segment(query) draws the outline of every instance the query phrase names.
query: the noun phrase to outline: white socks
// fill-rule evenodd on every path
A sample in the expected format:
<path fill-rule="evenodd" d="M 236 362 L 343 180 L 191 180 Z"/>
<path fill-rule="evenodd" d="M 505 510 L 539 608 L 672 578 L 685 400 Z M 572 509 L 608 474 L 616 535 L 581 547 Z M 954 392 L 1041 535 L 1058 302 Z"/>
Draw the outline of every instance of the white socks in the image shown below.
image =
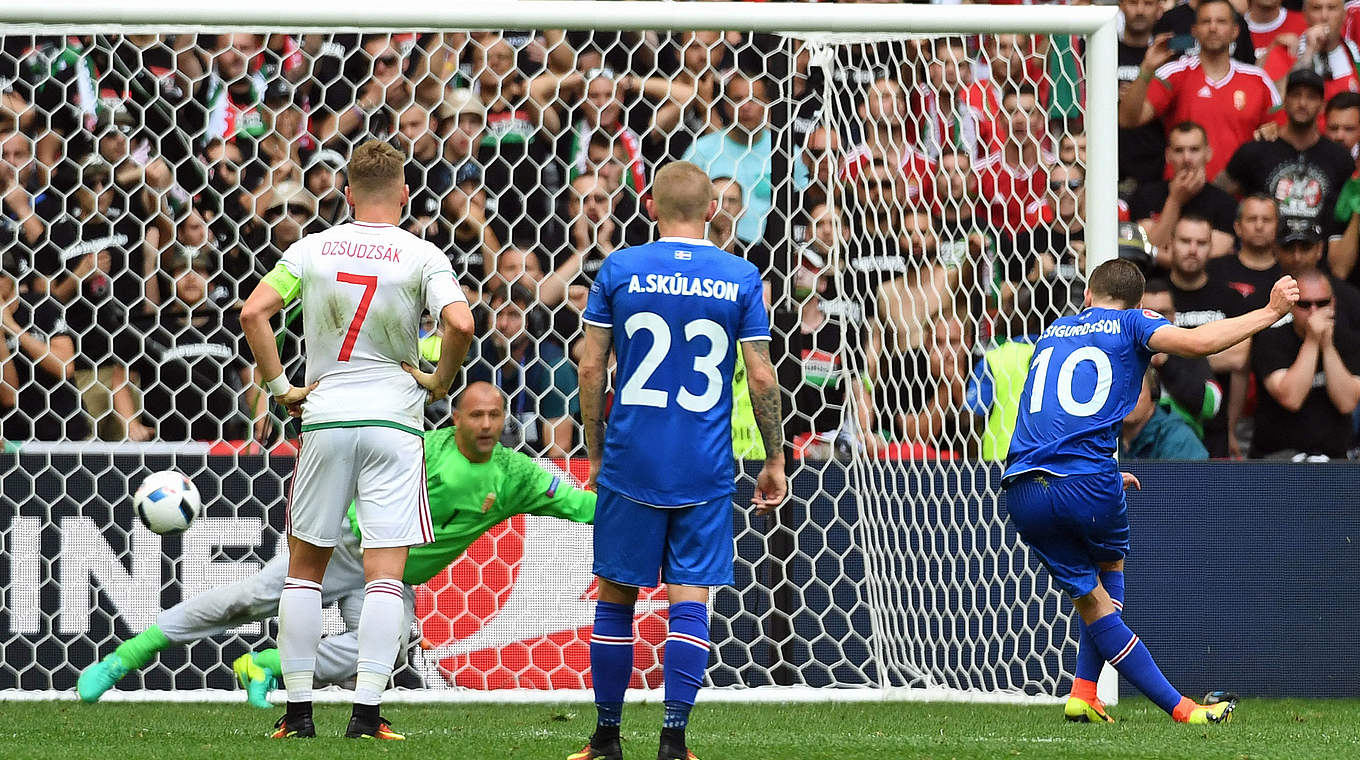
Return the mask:
<path fill-rule="evenodd" d="M 311 702 L 316 653 L 321 639 L 321 585 L 312 581 L 287 577 L 280 597 L 278 646 L 282 679 L 290 702 Z"/>
<path fill-rule="evenodd" d="M 403 639 L 404 605 L 402 582 L 395 579 L 377 579 L 367 583 L 358 630 L 358 650 L 355 704 L 378 705 L 388 682 Z"/>

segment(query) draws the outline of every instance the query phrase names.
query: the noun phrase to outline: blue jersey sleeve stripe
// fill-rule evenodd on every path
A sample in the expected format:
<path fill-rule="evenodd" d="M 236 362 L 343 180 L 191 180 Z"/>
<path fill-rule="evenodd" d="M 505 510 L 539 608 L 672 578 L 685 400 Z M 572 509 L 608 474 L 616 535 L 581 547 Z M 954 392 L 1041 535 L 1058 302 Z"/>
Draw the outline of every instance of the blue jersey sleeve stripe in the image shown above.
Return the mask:
<path fill-rule="evenodd" d="M 608 322 L 599 321 L 583 316 L 582 320 L 584 323 L 599 327 L 612 329 L 613 324 Z"/>
<path fill-rule="evenodd" d="M 737 338 L 739 342 L 749 342 L 771 340 L 770 334 L 766 333 L 764 334 L 760 334 L 742 337 Z"/>

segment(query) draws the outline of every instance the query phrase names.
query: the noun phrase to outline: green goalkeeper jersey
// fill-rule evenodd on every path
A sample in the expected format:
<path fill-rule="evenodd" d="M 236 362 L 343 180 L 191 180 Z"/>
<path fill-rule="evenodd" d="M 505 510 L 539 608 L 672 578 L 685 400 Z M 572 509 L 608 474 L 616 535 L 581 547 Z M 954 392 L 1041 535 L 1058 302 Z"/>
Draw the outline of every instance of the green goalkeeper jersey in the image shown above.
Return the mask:
<path fill-rule="evenodd" d="M 410 585 L 424 584 L 461 556 L 475 540 L 499 523 L 519 514 L 550 516 L 582 523 L 593 522 L 596 494 L 575 488 L 566 478 L 549 473 L 527 456 L 497 444 L 490 460 L 485 463 L 472 463 L 457 449 L 453 427 L 426 432 L 423 437 L 429 505 L 435 536 L 433 542 L 410 547 L 403 580 Z M 351 528 L 357 537 L 361 534 L 352 504 L 348 512 Z M 483 513 L 483 506 L 490 493 L 496 496 L 491 507 Z"/>

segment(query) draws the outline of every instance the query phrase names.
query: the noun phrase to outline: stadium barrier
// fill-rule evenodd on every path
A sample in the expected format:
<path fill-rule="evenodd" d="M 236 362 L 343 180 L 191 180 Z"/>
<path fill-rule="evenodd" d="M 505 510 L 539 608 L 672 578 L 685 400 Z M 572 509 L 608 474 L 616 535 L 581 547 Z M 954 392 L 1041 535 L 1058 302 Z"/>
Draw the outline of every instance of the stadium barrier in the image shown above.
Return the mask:
<path fill-rule="evenodd" d="M 1254 696 L 1360 697 L 1360 656 L 1329 621 L 1360 602 L 1360 504 L 1354 496 L 1355 468 L 1344 464 L 1300 465 L 1254 463 L 1133 463 L 1145 490 L 1131 498 L 1134 550 L 1130 560 L 1126 615 L 1147 641 L 1170 679 L 1192 695 L 1199 689 L 1230 688 Z M 248 575 L 279 550 L 288 457 L 15 453 L 0 454 L 3 465 L 0 633 L 0 691 L 72 689 L 79 670 L 183 596 Z M 800 467 L 784 521 L 738 517 L 738 584 L 715 595 L 715 661 L 709 673 L 715 687 L 783 684 L 882 686 L 874 658 L 864 558 L 855 540 L 856 497 L 825 498 L 846 475 L 839 464 Z M 416 649 L 398 684 L 436 688 L 585 689 L 590 615 L 589 528 L 533 517 L 515 519 L 481 539 L 437 588 L 422 589 L 419 604 L 427 650 Z M 989 582 L 1006 558 L 973 551 L 959 542 L 971 533 L 960 530 L 982 506 L 973 499 L 917 500 L 911 514 L 901 514 L 902 577 L 932 572 L 953 598 L 931 604 L 997 605 L 988 595 L 1031 593 L 1024 585 L 1049 582 L 1034 566 L 1000 568 L 1009 580 L 1002 587 Z M 943 669 L 1013 659 L 1024 667 L 1071 670 L 1075 642 L 1038 659 L 968 642 L 1001 641 L 1022 650 L 1055 613 L 1035 608 L 1002 631 L 944 629 L 937 617 L 902 614 L 893 624 L 913 630 L 912 640 L 933 642 L 914 655 Z M 191 647 L 171 649 L 124 687 L 160 690 L 232 689 L 231 659 L 268 636 L 257 624 Z M 125 484 L 148 470 L 174 467 L 197 473 L 205 512 L 183 536 L 158 537 L 135 524 Z M 953 469 L 919 461 L 881 463 L 875 474 L 910 492 L 982 493 Z M 644 610 L 635 687 L 660 686 L 659 646 L 664 637 L 663 604 L 656 600 Z M 583 461 L 558 464 L 578 473 Z M 933 545 L 911 546 L 923 534 Z"/>

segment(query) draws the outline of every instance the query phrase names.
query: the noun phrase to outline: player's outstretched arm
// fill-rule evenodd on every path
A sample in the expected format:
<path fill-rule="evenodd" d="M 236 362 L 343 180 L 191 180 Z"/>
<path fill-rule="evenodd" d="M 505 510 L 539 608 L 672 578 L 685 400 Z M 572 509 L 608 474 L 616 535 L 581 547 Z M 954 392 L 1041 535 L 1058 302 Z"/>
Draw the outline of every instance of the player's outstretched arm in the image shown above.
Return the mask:
<path fill-rule="evenodd" d="M 603 414 L 609 357 L 612 344 L 612 329 L 590 324 L 585 324 L 585 338 L 579 368 L 579 381 L 580 405 L 584 435 L 590 467 L 590 473 L 586 486 L 593 491 L 602 463 L 605 428 Z"/>
<path fill-rule="evenodd" d="M 1268 305 L 1237 317 L 1216 321 L 1193 328 L 1181 328 L 1166 326 L 1156 330 L 1148 341 L 1148 347 L 1155 352 L 1164 352 L 1186 357 L 1201 357 L 1215 354 L 1236 344 L 1269 327 L 1289 312 L 1299 295 L 1298 285 L 1293 277 L 1286 275 L 1278 280 L 1273 287 Z"/>
<path fill-rule="evenodd" d="M 784 500 L 787 489 L 784 468 L 782 417 L 780 392 L 770 356 L 768 340 L 750 340 L 742 342 L 743 357 L 747 368 L 748 387 L 752 403 L 752 409 L 767 455 L 764 466 L 757 479 L 757 488 L 752 500 L 759 514 L 768 513 Z"/>

